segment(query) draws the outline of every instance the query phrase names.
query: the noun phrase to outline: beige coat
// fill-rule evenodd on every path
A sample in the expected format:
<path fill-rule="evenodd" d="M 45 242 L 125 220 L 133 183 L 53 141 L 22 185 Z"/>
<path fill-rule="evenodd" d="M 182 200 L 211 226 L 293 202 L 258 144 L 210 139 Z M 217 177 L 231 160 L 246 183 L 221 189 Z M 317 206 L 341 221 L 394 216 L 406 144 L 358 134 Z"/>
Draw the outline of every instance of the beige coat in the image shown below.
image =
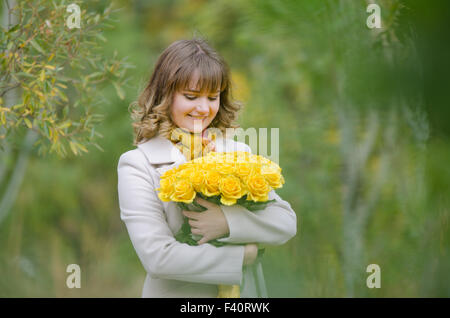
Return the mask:
<path fill-rule="evenodd" d="M 186 162 L 185 156 L 167 138 L 156 136 L 142 143 L 135 149 L 122 153 L 118 163 L 118 190 L 121 219 L 125 222 L 132 243 L 141 262 L 147 273 L 141 297 L 217 297 L 217 284 L 241 284 L 241 297 L 262 297 L 256 286 L 264 283 L 255 278 L 255 271 L 261 272 L 261 264 L 243 267 L 244 245 L 229 245 L 218 247 L 208 244 L 193 246 L 177 242 L 174 237 L 183 223 L 181 211 L 174 202 L 163 202 L 157 196 L 155 189 L 159 187 L 159 178 L 167 170 Z M 289 203 L 283 200 L 272 190 L 269 194 L 269 199 L 277 199 L 263 210 L 251 212 L 241 206 L 221 206 L 229 226 L 230 232 L 229 236 L 219 240 L 230 243 L 244 243 L 255 242 L 261 245 L 279 245 L 285 243 L 297 233 L 296 216 Z M 247 145 L 230 139 L 217 139 L 216 144 L 216 151 L 251 151 Z"/>

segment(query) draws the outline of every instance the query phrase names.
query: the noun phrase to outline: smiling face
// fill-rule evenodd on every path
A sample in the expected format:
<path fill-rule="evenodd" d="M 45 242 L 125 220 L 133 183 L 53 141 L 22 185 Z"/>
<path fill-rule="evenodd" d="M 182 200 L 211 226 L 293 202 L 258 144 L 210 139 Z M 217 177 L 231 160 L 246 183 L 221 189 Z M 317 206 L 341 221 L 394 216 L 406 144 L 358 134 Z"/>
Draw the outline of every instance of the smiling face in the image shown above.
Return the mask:
<path fill-rule="evenodd" d="M 215 117 L 219 109 L 220 103 L 220 90 L 213 92 L 209 92 L 201 93 L 200 90 L 195 88 L 196 79 L 195 76 L 187 89 L 175 92 L 171 109 L 171 116 L 172 120 L 178 127 L 186 129 L 192 132 L 200 132 L 197 129 L 201 128 L 201 132 L 208 127 Z"/>

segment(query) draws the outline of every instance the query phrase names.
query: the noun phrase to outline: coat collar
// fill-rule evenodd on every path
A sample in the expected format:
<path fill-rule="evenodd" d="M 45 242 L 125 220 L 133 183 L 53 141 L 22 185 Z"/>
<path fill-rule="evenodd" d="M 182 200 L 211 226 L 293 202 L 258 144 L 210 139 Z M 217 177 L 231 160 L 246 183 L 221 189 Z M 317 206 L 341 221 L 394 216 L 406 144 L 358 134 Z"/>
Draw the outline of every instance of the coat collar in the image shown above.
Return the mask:
<path fill-rule="evenodd" d="M 171 163 L 179 161 L 183 158 L 185 158 L 178 148 L 174 146 L 170 140 L 161 136 L 157 135 L 146 141 L 137 145 L 137 146 L 145 155 L 150 164 L 154 164 L 158 165 Z"/>
<path fill-rule="evenodd" d="M 137 145 L 137 146 L 144 154 L 150 164 L 158 165 L 162 165 L 166 166 L 155 169 L 161 173 L 164 171 L 187 161 L 186 159 L 179 149 L 168 139 L 160 135 L 157 135 L 153 137 Z M 215 141 L 216 145 L 216 151 L 220 152 L 237 150 L 241 150 L 236 148 L 237 143 L 233 140 L 220 137 Z"/>

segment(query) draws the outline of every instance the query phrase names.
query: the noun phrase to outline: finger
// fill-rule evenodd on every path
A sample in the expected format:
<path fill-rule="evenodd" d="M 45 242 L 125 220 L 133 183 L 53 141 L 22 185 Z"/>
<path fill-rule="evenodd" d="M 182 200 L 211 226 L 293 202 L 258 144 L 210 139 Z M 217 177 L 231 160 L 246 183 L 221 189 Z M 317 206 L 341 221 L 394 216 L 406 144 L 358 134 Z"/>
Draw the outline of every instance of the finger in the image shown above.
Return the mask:
<path fill-rule="evenodd" d="M 211 139 L 211 134 L 206 130 L 205 129 L 202 133 L 202 138 L 205 139 Z"/>
<path fill-rule="evenodd" d="M 207 146 L 209 151 L 215 151 L 215 144 L 212 140 Z"/>
<path fill-rule="evenodd" d="M 202 237 L 198 242 L 199 245 L 201 245 L 208 242 L 208 239 L 204 237 Z"/>
<path fill-rule="evenodd" d="M 194 220 L 198 220 L 199 215 L 198 212 L 186 211 L 185 209 L 183 212 L 183 216 L 184 215 L 190 219 Z"/>
<path fill-rule="evenodd" d="M 202 235 L 201 231 L 199 229 L 195 228 L 191 228 L 191 233 L 197 235 Z"/>
<path fill-rule="evenodd" d="M 189 219 L 189 220 L 188 222 L 192 229 L 193 228 L 197 228 L 199 224 L 198 224 L 199 222 L 195 220 Z"/>
<path fill-rule="evenodd" d="M 198 195 L 195 199 L 196 202 L 200 204 L 207 202 L 207 201 L 199 196 Z"/>
<path fill-rule="evenodd" d="M 211 147 L 215 146 L 214 145 L 214 141 L 213 141 L 210 139 L 203 139 L 203 147 L 207 148 L 208 150 L 212 148 Z"/>
<path fill-rule="evenodd" d="M 196 196 L 197 203 L 198 203 L 205 206 L 206 207 L 210 207 L 214 205 L 214 204 L 198 196 L 197 198 Z"/>
<path fill-rule="evenodd" d="M 208 138 L 203 138 L 202 141 L 203 146 L 205 146 L 209 144 L 212 140 Z"/>

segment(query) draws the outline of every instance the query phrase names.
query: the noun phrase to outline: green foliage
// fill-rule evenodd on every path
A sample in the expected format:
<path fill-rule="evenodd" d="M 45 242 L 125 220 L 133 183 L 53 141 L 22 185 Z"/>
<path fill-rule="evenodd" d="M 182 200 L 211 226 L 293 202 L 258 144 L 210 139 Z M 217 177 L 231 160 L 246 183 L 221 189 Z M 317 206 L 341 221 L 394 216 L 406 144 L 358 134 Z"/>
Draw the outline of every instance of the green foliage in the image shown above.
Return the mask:
<path fill-rule="evenodd" d="M 0 38 L 0 70 L 2 86 L 0 88 L 0 121 L 3 128 L 0 138 L 6 140 L 9 135 L 21 129 L 33 129 L 39 137 L 35 144 L 40 154 L 55 152 L 61 156 L 66 156 L 68 147 L 76 155 L 88 152 L 87 145 L 93 145 L 102 151 L 95 138 L 103 136 L 95 129 L 104 116 L 93 111 L 100 101 L 97 92 L 106 84 L 112 83 L 121 99 L 125 98 L 122 87 L 126 80 L 125 76 L 126 70 L 132 66 L 126 62 L 126 58 L 119 59 L 117 52 L 109 56 L 100 53 L 102 45 L 106 40 L 102 34 L 111 20 L 111 14 L 117 12 L 111 4 L 99 12 L 85 9 L 81 13 L 81 27 L 69 29 L 66 23 L 68 16 L 66 3 L 53 1 L 19 1 L 10 11 L 10 16 L 17 16 L 17 23 L 9 28 L 2 30 Z M 5 105 L 1 96 L 14 89 L 20 89 L 20 97 L 15 105 Z M 74 2 L 83 8 L 83 1 Z"/>

